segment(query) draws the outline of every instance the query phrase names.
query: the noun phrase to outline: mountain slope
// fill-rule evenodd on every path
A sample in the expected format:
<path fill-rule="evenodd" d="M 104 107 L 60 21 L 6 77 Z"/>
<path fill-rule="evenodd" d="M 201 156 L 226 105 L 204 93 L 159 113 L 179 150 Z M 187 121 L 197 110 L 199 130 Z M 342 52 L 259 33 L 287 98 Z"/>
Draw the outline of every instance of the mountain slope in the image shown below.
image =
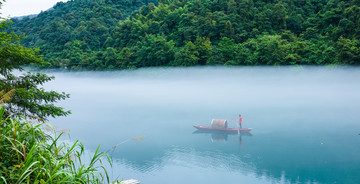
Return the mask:
<path fill-rule="evenodd" d="M 152 3 L 144 2 L 132 4 L 127 4 L 128 9 L 120 11 L 122 6 L 116 0 L 94 1 L 75 0 L 68 3 L 57 5 L 51 15 L 62 18 L 41 29 L 36 27 L 37 21 L 52 22 L 47 20 L 50 16 L 45 12 L 38 19 L 16 22 L 15 30 L 23 30 L 30 37 L 23 43 L 41 47 L 46 58 L 55 65 L 64 66 L 73 69 L 111 69 L 134 68 L 152 66 L 181 66 L 204 65 L 270 65 L 309 64 L 313 65 L 334 64 L 360 64 L 360 0 L 343 1 L 337 0 L 188 0 L 159 1 L 158 7 Z M 129 15 L 131 11 L 144 4 L 148 4 L 131 14 L 131 16 L 117 24 L 117 20 Z M 77 10 L 71 3 L 80 3 L 84 9 Z M 61 7 L 67 7 L 60 13 Z M 74 15 L 81 16 L 74 19 Z"/>
<path fill-rule="evenodd" d="M 112 37 L 112 47 L 119 52 L 117 59 L 118 67 L 137 67 L 167 65 L 182 66 L 212 64 L 229 65 L 258 65 L 321 64 L 360 64 L 360 30 L 359 7 L 360 1 L 318 0 L 226 0 L 195 0 L 183 1 L 175 0 L 175 1 L 160 3 L 157 7 L 150 5 L 142 8 L 139 12 L 117 26 Z M 156 49 L 151 45 L 156 45 Z"/>
<path fill-rule="evenodd" d="M 61 2 L 57 3 L 52 9 L 41 13 L 36 18 L 24 18 L 21 20 L 13 19 L 14 24 L 11 30 L 19 34 L 25 34 L 27 37 L 23 40 L 23 44 L 28 47 L 39 47 L 46 60 L 50 61 L 54 67 L 58 66 L 62 63 L 67 63 L 70 59 L 79 61 L 76 52 L 81 51 L 85 53 L 93 52 L 102 50 L 103 46 L 110 34 L 112 29 L 118 24 L 119 20 L 125 19 L 135 10 L 144 5 L 156 1 L 148 0 L 72 0 L 65 3 Z"/>

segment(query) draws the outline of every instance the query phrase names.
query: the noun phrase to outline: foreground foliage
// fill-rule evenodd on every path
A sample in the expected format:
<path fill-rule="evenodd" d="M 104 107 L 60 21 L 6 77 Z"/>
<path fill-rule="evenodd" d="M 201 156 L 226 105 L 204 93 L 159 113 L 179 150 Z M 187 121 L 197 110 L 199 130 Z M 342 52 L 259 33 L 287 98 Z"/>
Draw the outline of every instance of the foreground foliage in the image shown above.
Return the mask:
<path fill-rule="evenodd" d="M 74 0 L 66 3 L 61 3 L 55 6 L 53 10 L 45 12 L 32 19 L 15 20 L 14 30 L 20 33 L 24 33 L 29 37 L 23 41 L 28 46 L 37 46 L 41 48 L 46 60 L 51 62 L 53 67 L 65 67 L 75 70 L 89 69 L 94 70 L 135 68 L 153 66 L 231 65 L 318 65 L 337 64 L 356 65 L 360 64 L 360 0 L 345 1 L 341 0 L 211 0 L 160 0 L 158 4 L 140 0 L 131 2 L 120 0 Z M 127 19 L 116 22 L 128 15 L 130 11 L 143 4 L 147 4 L 131 14 Z M 121 8 L 117 5 L 126 5 Z M 118 18 L 113 17 L 120 13 Z"/>
<path fill-rule="evenodd" d="M 24 71 L 24 66 L 30 65 L 45 66 L 49 64 L 43 60 L 42 56 L 39 54 L 39 50 L 25 47 L 20 44 L 22 37 L 14 33 L 8 33 L 7 31 L 9 27 L 10 21 L 0 19 L 0 90 L 4 93 L 14 90 L 14 95 L 6 105 L 7 114 L 19 113 L 27 117 L 36 118 L 42 120 L 48 117 L 65 116 L 71 113 L 69 111 L 65 111 L 63 108 L 52 105 L 56 102 L 70 97 L 68 94 L 56 92 L 57 91 L 47 91 L 41 87 L 43 84 L 54 79 L 54 77 L 41 73 L 33 73 L 29 72 L 22 74 L 18 73 Z"/>
<path fill-rule="evenodd" d="M 97 183 L 110 182 L 105 167 L 100 163 L 103 158 L 107 159 L 111 163 L 110 159 L 105 153 L 99 152 L 99 148 L 96 150 L 88 165 L 82 164 L 82 158 L 84 158 L 84 147 L 80 142 L 76 141 L 73 145 L 69 145 L 63 142 L 59 142 L 60 135 L 56 137 L 52 137 L 41 128 L 43 124 L 36 125 L 29 122 L 11 118 L 4 118 L 4 108 L 0 108 L 0 129 L 1 133 L 0 138 L 0 183 L 52 183 Z"/>

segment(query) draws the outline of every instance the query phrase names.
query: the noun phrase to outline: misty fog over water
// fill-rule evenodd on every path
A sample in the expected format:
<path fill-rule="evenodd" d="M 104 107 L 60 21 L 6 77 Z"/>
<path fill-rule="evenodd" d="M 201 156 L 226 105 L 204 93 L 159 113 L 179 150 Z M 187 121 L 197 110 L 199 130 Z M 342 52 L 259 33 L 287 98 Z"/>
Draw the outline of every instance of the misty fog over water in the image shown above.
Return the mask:
<path fill-rule="evenodd" d="M 57 104 L 72 112 L 72 116 L 53 119 L 49 121 L 62 129 L 70 129 L 71 140 L 80 139 L 89 150 L 94 151 L 100 143 L 103 152 L 123 141 L 138 136 L 146 136 L 141 142 L 134 140 L 118 146 L 112 155 L 114 159 L 113 177 L 120 175 L 120 179 L 136 178 L 144 183 L 297 183 L 309 182 L 317 183 L 359 183 L 360 157 L 360 68 L 354 67 L 195 67 L 191 68 L 150 68 L 125 71 L 103 72 L 47 72 L 57 78 L 48 84 L 44 88 L 71 93 L 71 98 Z M 243 127 L 252 127 L 251 135 L 238 136 L 234 135 L 201 134 L 194 133 L 193 124 L 210 125 L 211 119 L 228 119 L 230 127 L 236 127 L 237 118 L 240 113 L 244 119 Z"/>

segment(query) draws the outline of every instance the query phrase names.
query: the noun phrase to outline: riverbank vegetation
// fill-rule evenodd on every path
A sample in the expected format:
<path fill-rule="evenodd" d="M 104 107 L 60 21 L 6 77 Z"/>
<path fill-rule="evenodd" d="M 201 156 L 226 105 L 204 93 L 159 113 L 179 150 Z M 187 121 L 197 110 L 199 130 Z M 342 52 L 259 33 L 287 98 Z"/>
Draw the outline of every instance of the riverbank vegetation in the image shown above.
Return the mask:
<path fill-rule="evenodd" d="M 82 160 L 85 156 L 84 151 L 84 147 L 81 143 L 77 141 L 71 145 L 59 141 L 61 134 L 57 136 L 45 132 L 44 128 L 46 124 L 36 124 L 23 120 L 19 117 L 13 118 L 5 116 L 5 110 L 2 106 L 0 109 L 0 129 L 1 133 L 0 140 L 0 183 L 32 183 L 36 184 L 49 183 L 109 183 L 109 177 L 104 166 L 100 163 L 102 159 L 106 159 L 111 163 L 110 159 L 104 152 L 99 152 L 99 147 L 95 152 L 88 164 L 84 164 Z"/>
<path fill-rule="evenodd" d="M 45 60 L 50 62 L 52 67 L 64 67 L 75 70 L 105 70 L 160 66 L 228 65 L 324 65 L 333 64 L 356 65 L 360 64 L 360 0 L 345 1 L 337 0 L 210 0 L 177 0 L 153 2 L 147 1 L 138 1 L 124 2 L 120 0 L 74 0 L 66 3 L 59 3 L 50 11 L 44 12 L 32 19 L 15 20 L 13 31 L 24 33 L 29 37 L 22 42 L 28 46 L 35 46 L 40 48 Z M 136 10 L 141 5 L 146 5 Z"/>

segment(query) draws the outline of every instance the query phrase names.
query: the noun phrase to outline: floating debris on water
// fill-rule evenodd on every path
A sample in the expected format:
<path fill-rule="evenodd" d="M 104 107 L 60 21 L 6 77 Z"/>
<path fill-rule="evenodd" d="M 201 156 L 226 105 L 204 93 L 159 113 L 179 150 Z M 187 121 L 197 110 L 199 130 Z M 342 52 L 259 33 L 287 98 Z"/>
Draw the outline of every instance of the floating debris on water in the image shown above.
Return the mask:
<path fill-rule="evenodd" d="M 140 182 L 134 179 L 129 179 L 131 180 L 126 180 L 119 182 L 114 182 L 110 184 L 140 184 Z"/>

